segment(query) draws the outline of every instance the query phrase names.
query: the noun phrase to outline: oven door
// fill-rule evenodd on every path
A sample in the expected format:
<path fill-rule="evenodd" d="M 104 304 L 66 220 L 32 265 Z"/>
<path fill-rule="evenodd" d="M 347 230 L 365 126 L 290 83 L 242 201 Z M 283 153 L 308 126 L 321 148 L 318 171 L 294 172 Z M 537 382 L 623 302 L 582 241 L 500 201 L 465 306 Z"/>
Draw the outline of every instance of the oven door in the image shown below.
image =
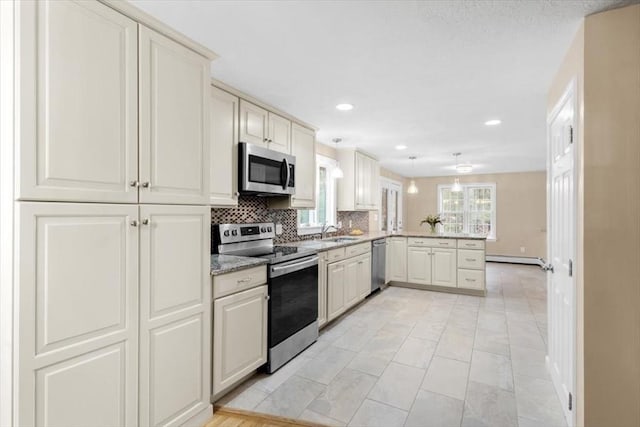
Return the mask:
<path fill-rule="evenodd" d="M 269 349 L 274 347 L 289 337 L 317 320 L 318 314 L 318 255 L 308 257 L 270 266 L 269 271 Z"/>
<path fill-rule="evenodd" d="M 239 143 L 239 151 L 240 149 L 239 157 L 240 167 L 239 186 L 240 190 L 245 193 L 262 194 L 273 194 L 282 195 L 295 194 L 295 157 L 290 155 L 285 154 L 247 143 Z"/>

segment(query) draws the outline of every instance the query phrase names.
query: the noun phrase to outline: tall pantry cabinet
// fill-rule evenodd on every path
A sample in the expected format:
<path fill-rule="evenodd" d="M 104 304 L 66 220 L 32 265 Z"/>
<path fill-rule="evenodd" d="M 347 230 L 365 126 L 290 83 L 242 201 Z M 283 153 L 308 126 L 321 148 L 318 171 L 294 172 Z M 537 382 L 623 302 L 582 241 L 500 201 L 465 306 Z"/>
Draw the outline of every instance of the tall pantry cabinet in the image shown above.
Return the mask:
<path fill-rule="evenodd" d="M 11 337 L 13 361 L 1 374 L 12 373 L 11 392 L 2 396 L 0 420 L 15 426 L 84 426 L 88 425 L 133 426 L 201 424 L 211 415 L 210 394 L 211 309 L 210 305 L 209 112 L 210 62 L 216 55 L 156 22 L 129 5 L 109 1 L 62 1 L 14 2 L 15 69 L 21 72 L 12 84 L 15 91 L 14 179 L 14 275 L 11 302 L 0 300 L 2 310 L 12 310 L 11 327 L 2 324 L 2 338 Z"/>

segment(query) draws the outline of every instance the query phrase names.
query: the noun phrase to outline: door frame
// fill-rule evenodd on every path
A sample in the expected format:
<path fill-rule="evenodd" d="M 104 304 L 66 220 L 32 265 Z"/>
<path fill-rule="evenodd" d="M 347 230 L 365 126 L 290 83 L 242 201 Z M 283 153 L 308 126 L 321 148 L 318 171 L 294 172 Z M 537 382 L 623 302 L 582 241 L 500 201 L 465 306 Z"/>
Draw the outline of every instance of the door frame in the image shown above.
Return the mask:
<path fill-rule="evenodd" d="M 404 229 L 403 218 L 404 213 L 403 184 L 402 182 L 389 178 L 381 176 L 379 179 L 380 183 L 377 197 L 379 201 L 378 230 L 382 230 L 382 188 L 390 188 L 390 186 L 398 186 L 398 198 L 397 205 L 398 211 L 397 220 L 399 219 L 401 222 L 398 227 L 400 231 Z"/>
<path fill-rule="evenodd" d="M 547 255 L 548 263 L 551 264 L 551 237 L 554 225 L 551 220 L 551 207 L 552 199 L 551 194 L 553 174 L 552 168 L 551 125 L 567 101 L 572 98 L 574 115 L 573 120 L 573 141 L 572 160 L 573 197 L 572 201 L 573 209 L 573 239 L 571 243 L 573 248 L 573 263 L 574 273 L 571 278 L 573 288 L 574 288 L 572 305 L 573 309 L 573 315 L 572 348 L 573 358 L 571 365 L 573 371 L 572 380 L 572 408 L 569 412 L 568 427 L 576 426 L 578 409 L 577 386 L 577 362 L 578 356 L 577 349 L 578 313 L 577 300 L 577 278 L 581 267 L 577 262 L 578 242 L 577 242 L 579 171 L 578 163 L 580 148 L 580 132 L 577 119 L 580 113 L 579 106 L 577 75 L 570 80 L 562 94 L 547 117 L 547 142 L 546 146 L 547 180 L 547 207 Z M 550 278 L 551 272 L 547 272 L 547 319 L 550 319 L 550 306 L 549 302 L 550 288 Z M 545 360 L 547 371 L 551 373 L 548 344 L 548 339 Z M 547 327 L 547 337 L 551 336 L 551 321 Z M 555 392 L 559 391 L 552 379 Z"/>

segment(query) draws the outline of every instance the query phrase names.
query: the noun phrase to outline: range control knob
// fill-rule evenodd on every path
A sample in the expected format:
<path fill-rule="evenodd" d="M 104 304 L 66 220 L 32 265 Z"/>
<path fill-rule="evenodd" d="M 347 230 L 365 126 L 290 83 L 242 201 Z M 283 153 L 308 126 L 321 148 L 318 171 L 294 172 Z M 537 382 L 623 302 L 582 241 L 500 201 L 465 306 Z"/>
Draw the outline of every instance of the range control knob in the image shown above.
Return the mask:
<path fill-rule="evenodd" d="M 225 230 L 223 234 L 225 237 L 228 237 L 230 234 L 229 230 Z"/>
<path fill-rule="evenodd" d="M 272 227 L 270 226 L 267 228 L 268 232 L 272 232 Z"/>
<path fill-rule="evenodd" d="M 262 233 L 265 233 L 267 231 L 265 227 L 262 227 L 261 230 Z"/>
<path fill-rule="evenodd" d="M 237 230 L 232 230 L 232 234 L 233 236 L 237 236 Z"/>

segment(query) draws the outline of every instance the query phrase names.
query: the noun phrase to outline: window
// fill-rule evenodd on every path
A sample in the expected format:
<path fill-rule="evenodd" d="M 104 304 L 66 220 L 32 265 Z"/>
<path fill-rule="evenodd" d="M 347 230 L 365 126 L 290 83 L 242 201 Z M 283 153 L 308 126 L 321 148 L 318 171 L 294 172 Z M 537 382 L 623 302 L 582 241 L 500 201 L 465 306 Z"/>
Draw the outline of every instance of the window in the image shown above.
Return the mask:
<path fill-rule="evenodd" d="M 337 162 L 333 159 L 320 155 L 316 155 L 316 209 L 305 210 L 301 209 L 298 210 L 298 234 L 310 234 L 319 233 L 323 224 L 336 225 L 336 181 L 332 178 L 333 174 L 333 170 L 337 167 Z"/>
<path fill-rule="evenodd" d="M 443 228 L 445 233 L 464 233 L 485 235 L 492 240 L 496 238 L 496 184 L 464 184 L 461 191 L 456 192 L 452 191 L 452 185 L 438 185 L 438 199 L 439 211 L 442 216 Z"/>

